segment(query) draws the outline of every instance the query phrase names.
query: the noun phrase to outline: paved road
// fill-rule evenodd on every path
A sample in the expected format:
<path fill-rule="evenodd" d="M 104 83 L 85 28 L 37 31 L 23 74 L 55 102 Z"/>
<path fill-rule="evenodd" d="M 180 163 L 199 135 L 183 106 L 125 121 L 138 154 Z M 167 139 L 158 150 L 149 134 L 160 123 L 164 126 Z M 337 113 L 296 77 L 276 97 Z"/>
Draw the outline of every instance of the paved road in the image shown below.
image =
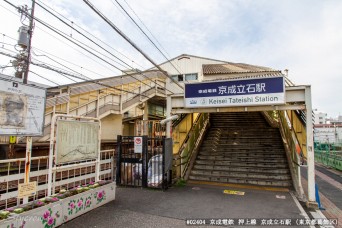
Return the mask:
<path fill-rule="evenodd" d="M 334 171 L 319 165 L 315 166 L 316 171 L 315 179 L 319 189 L 319 194 L 322 206 L 326 210 L 322 210 L 322 213 L 329 219 L 338 219 L 338 227 L 342 227 L 342 172 Z M 301 167 L 302 181 L 303 187 L 307 195 L 307 167 Z"/>
<path fill-rule="evenodd" d="M 315 175 L 316 182 L 319 188 L 319 191 L 332 202 L 340 209 L 342 210 L 342 189 L 338 186 L 336 185 L 342 185 L 342 172 L 339 176 L 337 172 L 333 172 L 326 168 L 325 167 L 316 165 L 315 167 L 316 171 L 316 177 Z M 301 167 L 301 172 L 303 177 L 307 180 L 307 168 L 305 167 Z M 333 181 L 330 180 L 332 179 Z"/>
<path fill-rule="evenodd" d="M 229 187 L 199 185 L 201 186 L 188 186 L 182 187 L 174 187 L 164 192 L 157 190 L 134 188 L 117 188 L 116 200 L 111 202 L 106 205 L 96 209 L 67 223 L 62 227 L 186 227 L 185 223 L 185 219 L 193 218 L 202 219 L 218 218 L 222 219 L 255 218 L 284 218 L 303 219 L 304 217 L 289 192 L 276 192 L 245 189 L 236 189 Z M 224 189 L 237 190 L 245 192 L 245 196 L 224 194 Z"/>

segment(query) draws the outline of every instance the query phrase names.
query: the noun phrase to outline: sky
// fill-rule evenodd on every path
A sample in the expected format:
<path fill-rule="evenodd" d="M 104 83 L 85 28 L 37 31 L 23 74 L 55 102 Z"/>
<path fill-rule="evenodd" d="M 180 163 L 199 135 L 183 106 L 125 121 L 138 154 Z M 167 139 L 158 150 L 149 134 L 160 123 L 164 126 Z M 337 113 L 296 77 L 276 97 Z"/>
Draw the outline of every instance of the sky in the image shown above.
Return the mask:
<path fill-rule="evenodd" d="M 328 113 L 328 116 L 335 117 L 342 114 L 342 100 L 340 96 L 342 87 L 342 0 L 229 0 L 161 0 L 157 1 L 147 0 L 117 0 L 130 14 L 145 31 L 149 34 L 144 25 L 152 32 L 154 41 L 169 59 L 182 54 L 188 54 L 232 62 L 264 66 L 279 70 L 289 69 L 289 79 L 298 85 L 311 85 L 313 108 L 320 112 Z M 50 7 L 65 18 L 69 26 L 76 28 L 106 48 L 110 53 L 102 50 L 71 28 L 61 22 L 39 6 L 35 7 L 35 16 L 63 32 L 67 37 L 81 41 L 100 56 L 111 63 L 109 64 L 82 49 L 50 30 L 39 22 L 35 22 L 32 44 L 33 48 L 32 61 L 39 63 L 47 63 L 81 77 L 98 78 L 120 75 L 120 71 L 130 67 L 142 70 L 152 66 L 148 61 L 125 41 L 81 0 L 37 0 L 36 2 Z M 151 44 L 119 7 L 115 0 L 88 0 L 97 8 L 158 64 L 166 60 L 162 54 Z M 18 28 L 22 25 L 20 14 L 11 6 L 2 0 L 0 4 L 0 52 L 15 54 L 19 52 L 14 47 L 18 34 Z M 74 82 L 57 73 L 31 65 L 30 70 L 50 80 L 43 79 L 32 73 L 29 74 L 29 80 L 54 86 Z M 11 58 L 0 55 L 0 73 L 13 75 L 14 70 L 10 65 Z M 17 6 L 26 4 L 30 9 L 32 2 L 29 0 L 8 0 Z M 24 19 L 23 24 L 29 24 Z"/>

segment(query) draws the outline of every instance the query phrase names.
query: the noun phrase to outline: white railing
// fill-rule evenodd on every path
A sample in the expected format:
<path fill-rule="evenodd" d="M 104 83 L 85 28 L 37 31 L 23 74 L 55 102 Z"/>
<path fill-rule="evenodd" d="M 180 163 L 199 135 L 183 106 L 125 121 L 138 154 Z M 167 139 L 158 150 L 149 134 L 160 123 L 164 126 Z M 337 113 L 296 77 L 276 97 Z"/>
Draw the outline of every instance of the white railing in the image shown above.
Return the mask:
<path fill-rule="evenodd" d="M 20 158 L 18 159 L 14 159 L 0 160 L 0 209 L 15 206 L 20 204 L 21 200 L 17 199 L 18 193 L 18 184 L 24 182 L 25 166 L 25 158 Z M 54 186 L 53 194 L 61 188 L 68 189 L 94 181 L 95 181 L 95 160 L 89 160 L 58 167 L 56 167 L 56 180 Z M 47 197 L 48 187 L 48 172 L 49 156 L 31 157 L 31 164 L 30 181 L 37 181 L 37 190 L 35 198 Z M 114 158 L 114 149 L 110 150 L 105 150 L 101 151 L 100 170 L 100 179 L 114 180 L 115 167 Z M 35 200 L 32 196 L 29 200 Z"/>

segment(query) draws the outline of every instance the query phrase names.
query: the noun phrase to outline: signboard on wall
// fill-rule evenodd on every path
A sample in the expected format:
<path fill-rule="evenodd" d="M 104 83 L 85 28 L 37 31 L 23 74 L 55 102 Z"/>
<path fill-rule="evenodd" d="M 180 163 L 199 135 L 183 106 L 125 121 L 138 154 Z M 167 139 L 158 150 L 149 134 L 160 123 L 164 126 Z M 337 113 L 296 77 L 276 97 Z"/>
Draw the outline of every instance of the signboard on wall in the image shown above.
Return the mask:
<path fill-rule="evenodd" d="M 96 159 L 98 155 L 99 151 L 99 131 L 100 129 L 99 122 L 89 122 L 75 121 L 57 120 L 56 146 L 56 164 L 92 159 Z"/>
<path fill-rule="evenodd" d="M 142 137 L 134 137 L 134 153 L 142 153 L 143 149 L 142 148 L 142 143 L 143 145 L 142 141 L 143 143 Z"/>
<path fill-rule="evenodd" d="M 268 78 L 246 79 L 240 80 L 220 81 L 203 83 L 185 84 L 185 106 L 188 108 L 217 107 L 244 106 L 273 105 L 285 103 L 285 90 L 284 77 L 271 77 L 273 78 Z"/>
<path fill-rule="evenodd" d="M 45 113 L 46 91 L 44 88 L 37 87 L 20 83 L 20 82 L 8 80 L 0 78 L 0 135 L 27 136 L 41 136 L 43 133 Z"/>
<path fill-rule="evenodd" d="M 36 195 L 37 189 L 37 182 L 35 181 L 31 182 L 18 184 L 18 198 L 22 198 L 24 197 Z"/>

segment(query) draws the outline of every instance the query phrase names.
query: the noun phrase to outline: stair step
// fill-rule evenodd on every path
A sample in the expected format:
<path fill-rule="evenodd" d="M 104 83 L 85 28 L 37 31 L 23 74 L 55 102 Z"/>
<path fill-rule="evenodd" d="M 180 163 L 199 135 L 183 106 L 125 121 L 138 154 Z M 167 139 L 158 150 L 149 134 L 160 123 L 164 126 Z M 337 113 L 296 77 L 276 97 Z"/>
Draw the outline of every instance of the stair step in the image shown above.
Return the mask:
<path fill-rule="evenodd" d="M 252 172 L 263 173 L 282 174 L 289 174 L 289 170 L 285 168 L 281 169 L 282 168 L 274 169 L 273 167 L 271 168 L 258 167 L 254 166 L 249 166 L 245 167 L 240 165 L 232 166 L 210 165 L 203 165 L 197 164 L 194 166 L 194 170 L 199 170 L 224 171 L 243 172 Z"/>
<path fill-rule="evenodd" d="M 254 172 L 253 173 L 249 172 L 228 171 L 224 171 L 218 170 L 220 171 L 214 170 L 198 170 L 196 169 L 191 171 L 191 175 L 195 176 L 198 175 L 216 177 L 221 177 L 232 178 L 230 177 L 237 178 L 250 178 L 263 180 L 267 179 L 278 180 L 290 180 L 292 176 L 285 174 L 274 174 Z"/>
<path fill-rule="evenodd" d="M 214 160 L 221 161 L 234 161 L 238 162 L 247 161 L 269 162 L 281 162 L 283 163 L 287 161 L 288 160 L 284 157 L 271 157 L 253 156 L 247 156 L 239 157 L 231 156 L 233 157 L 218 155 L 214 156 L 208 155 L 199 155 L 198 158 L 198 160 L 205 161 L 210 161 Z"/>
<path fill-rule="evenodd" d="M 266 167 L 281 168 L 288 168 L 288 165 L 286 160 L 285 160 L 282 162 L 277 161 L 273 162 L 269 161 L 261 161 L 255 160 L 251 161 L 247 161 L 227 160 L 222 161 L 214 160 L 196 160 L 195 164 L 212 165 L 221 165 L 226 166 L 235 165 L 257 167 L 261 167 L 268 168 Z"/>
<path fill-rule="evenodd" d="M 208 181 L 228 183 L 249 184 L 255 185 L 276 186 L 287 187 L 292 186 L 292 181 L 284 148 L 283 141 L 278 128 L 271 127 L 261 113 L 255 112 L 241 112 L 239 113 L 214 113 L 210 114 L 210 127 L 200 147 L 200 150 L 189 176 L 190 180 Z"/>
<path fill-rule="evenodd" d="M 284 180 L 276 180 L 268 179 L 270 180 L 251 179 L 253 178 L 247 179 L 230 178 L 224 177 L 220 177 L 200 176 L 194 176 L 190 175 L 189 178 L 190 180 L 205 181 L 215 182 L 228 183 L 244 184 L 255 185 L 281 187 L 292 187 L 292 183 L 289 179 L 288 181 Z"/>
<path fill-rule="evenodd" d="M 274 154 L 283 153 L 284 155 L 284 148 L 280 148 L 272 147 L 264 148 L 252 149 L 249 147 L 240 147 L 228 148 L 224 148 L 220 147 L 223 145 L 215 145 L 214 142 L 212 146 L 211 144 L 211 148 L 209 147 L 203 148 L 199 151 L 201 152 L 209 154 L 214 153 L 241 153 L 262 154 L 260 153 L 269 154 Z"/>
<path fill-rule="evenodd" d="M 200 154 L 207 155 L 216 155 L 214 154 L 221 155 L 226 155 L 224 154 L 231 155 L 235 154 L 240 155 L 238 154 L 245 155 L 254 155 L 252 154 L 259 155 L 264 155 L 266 156 L 275 154 L 276 155 L 281 155 L 279 154 L 285 155 L 284 152 L 283 148 L 277 148 L 279 149 L 274 148 L 270 149 L 270 148 L 262 150 L 263 149 L 257 149 L 259 150 L 248 148 L 235 148 L 230 150 L 227 148 L 218 148 L 220 147 L 215 148 L 215 145 L 212 145 L 212 148 L 204 148 L 200 150 Z"/>

